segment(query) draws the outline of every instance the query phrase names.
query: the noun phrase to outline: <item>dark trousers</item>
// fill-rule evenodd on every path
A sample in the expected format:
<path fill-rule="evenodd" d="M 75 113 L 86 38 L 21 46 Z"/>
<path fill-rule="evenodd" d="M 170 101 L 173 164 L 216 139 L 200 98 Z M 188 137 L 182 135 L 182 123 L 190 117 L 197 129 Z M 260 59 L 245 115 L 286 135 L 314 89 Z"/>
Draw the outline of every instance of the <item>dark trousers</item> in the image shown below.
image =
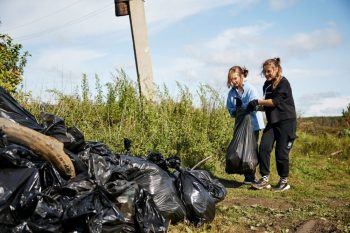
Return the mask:
<path fill-rule="evenodd" d="M 248 174 L 244 174 L 245 180 L 246 181 L 254 181 L 255 179 L 256 170 L 254 168 L 254 171 L 252 173 Z M 254 135 L 256 139 L 257 144 L 258 142 L 260 130 L 256 130 L 255 132 L 254 130 Z M 258 146 L 257 147 L 258 149 Z"/>
<path fill-rule="evenodd" d="M 288 177 L 289 173 L 289 153 L 295 139 L 296 123 L 296 119 L 289 119 L 273 124 L 267 124 L 263 132 L 262 138 L 260 144 L 259 152 L 258 156 L 259 160 L 260 172 L 261 176 L 266 176 L 270 174 L 270 155 L 273 148 L 274 143 L 276 143 L 275 148 L 275 152 L 277 171 L 279 176 L 283 178 Z"/>

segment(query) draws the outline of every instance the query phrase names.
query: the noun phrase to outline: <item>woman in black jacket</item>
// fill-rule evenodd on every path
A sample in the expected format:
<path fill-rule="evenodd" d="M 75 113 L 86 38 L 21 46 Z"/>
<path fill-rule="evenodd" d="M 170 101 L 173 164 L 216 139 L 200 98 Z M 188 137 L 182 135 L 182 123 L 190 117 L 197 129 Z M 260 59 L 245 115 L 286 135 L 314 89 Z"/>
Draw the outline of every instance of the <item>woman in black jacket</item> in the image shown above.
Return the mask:
<path fill-rule="evenodd" d="M 267 59 L 263 64 L 263 70 L 262 72 L 266 79 L 263 87 L 264 99 L 258 99 L 250 101 L 247 108 L 251 111 L 257 111 L 261 107 L 265 111 L 267 122 L 266 128 L 264 129 L 259 149 L 259 161 L 260 173 L 262 177 L 257 183 L 252 184 L 252 188 L 260 190 L 261 189 L 270 189 L 271 185 L 269 184 L 270 164 L 270 154 L 275 142 L 275 153 L 277 170 L 280 177 L 280 179 L 277 185 L 273 187 L 272 191 L 284 191 L 289 189 L 290 185 L 288 184 L 289 166 L 289 153 L 296 136 L 296 114 L 292 91 L 290 84 L 286 78 L 282 76 L 282 69 L 279 58 Z"/>

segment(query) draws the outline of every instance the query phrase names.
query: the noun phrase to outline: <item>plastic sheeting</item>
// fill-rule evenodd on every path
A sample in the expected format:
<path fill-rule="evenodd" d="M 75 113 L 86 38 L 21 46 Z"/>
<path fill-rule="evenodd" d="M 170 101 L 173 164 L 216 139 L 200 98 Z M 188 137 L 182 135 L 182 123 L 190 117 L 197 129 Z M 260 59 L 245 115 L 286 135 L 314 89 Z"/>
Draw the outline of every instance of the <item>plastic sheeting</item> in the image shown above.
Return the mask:
<path fill-rule="evenodd" d="M 252 173 L 255 169 L 258 163 L 257 152 L 257 144 L 252 124 L 251 123 L 251 117 L 249 113 L 245 109 L 241 108 L 237 108 L 233 137 L 227 150 L 226 159 L 226 167 L 225 169 L 228 174 L 248 174 Z"/>

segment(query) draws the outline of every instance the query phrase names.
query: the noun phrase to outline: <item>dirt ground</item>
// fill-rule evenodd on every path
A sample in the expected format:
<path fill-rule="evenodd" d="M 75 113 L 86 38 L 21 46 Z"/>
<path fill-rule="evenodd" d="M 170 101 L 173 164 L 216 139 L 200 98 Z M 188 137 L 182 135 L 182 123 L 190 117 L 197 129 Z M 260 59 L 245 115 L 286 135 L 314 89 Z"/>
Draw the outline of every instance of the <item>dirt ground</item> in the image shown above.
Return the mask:
<path fill-rule="evenodd" d="M 343 232 L 337 226 L 336 220 L 334 220 L 323 218 L 317 218 L 309 220 L 303 221 L 292 221 L 286 218 L 277 217 L 269 220 L 269 224 L 264 226 L 254 227 L 247 229 L 247 232 L 286 232 L 282 229 L 289 229 L 288 233 L 339 233 Z M 301 208 L 307 203 L 299 202 L 289 202 L 285 200 L 281 200 L 261 198 L 247 197 L 240 197 L 233 200 L 225 200 L 219 204 L 229 208 L 235 206 L 242 206 L 240 207 L 248 206 L 252 207 L 259 206 L 267 208 L 279 212 L 288 211 L 288 210 Z M 333 200 L 327 201 L 327 205 L 333 208 L 339 208 L 350 204 L 343 201 Z"/>

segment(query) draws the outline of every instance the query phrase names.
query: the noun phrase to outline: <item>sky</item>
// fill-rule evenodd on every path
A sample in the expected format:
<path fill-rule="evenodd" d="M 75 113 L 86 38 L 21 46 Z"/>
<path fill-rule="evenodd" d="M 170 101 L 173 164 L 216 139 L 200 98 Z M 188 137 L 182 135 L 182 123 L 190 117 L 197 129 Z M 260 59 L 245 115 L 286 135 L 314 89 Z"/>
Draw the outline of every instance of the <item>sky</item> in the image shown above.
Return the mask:
<path fill-rule="evenodd" d="M 187 87 L 195 95 L 201 84 L 209 85 L 219 92 L 224 101 L 229 90 L 226 85 L 227 73 L 230 67 L 237 65 L 244 66 L 249 70 L 248 81 L 254 85 L 262 97 L 262 86 L 265 78 L 261 76 L 261 65 L 266 59 L 280 57 L 284 75 L 291 83 L 298 116 L 339 116 L 350 102 L 350 1 L 345 0 L 153 0 L 145 0 L 144 3 L 154 82 L 158 87 L 167 86 L 176 99 L 177 83 Z M 88 77 L 92 93 L 96 74 L 99 78 L 102 85 L 112 81 L 112 77 L 119 69 L 123 69 L 131 80 L 136 82 L 137 78 L 129 19 L 128 16 L 115 17 L 114 0 L 0 0 L 0 33 L 8 34 L 30 54 L 24 73 L 23 90 L 32 92 L 34 97 L 50 102 L 54 97 L 46 90 L 56 89 L 67 94 L 74 94 L 80 89 L 83 72 Z"/>

